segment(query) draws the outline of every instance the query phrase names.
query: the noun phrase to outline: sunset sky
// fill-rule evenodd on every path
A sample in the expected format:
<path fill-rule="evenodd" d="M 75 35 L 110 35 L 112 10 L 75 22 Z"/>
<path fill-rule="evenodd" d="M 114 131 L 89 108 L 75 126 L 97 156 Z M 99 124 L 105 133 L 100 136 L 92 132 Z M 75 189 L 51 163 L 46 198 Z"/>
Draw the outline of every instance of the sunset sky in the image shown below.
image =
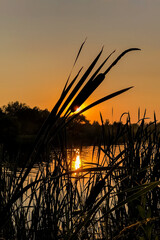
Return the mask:
<path fill-rule="evenodd" d="M 72 74 L 73 78 L 82 65 L 86 69 L 104 45 L 104 50 L 99 64 L 115 49 L 117 50 L 109 62 L 103 69 L 104 71 L 110 63 L 124 50 L 131 47 L 137 47 L 143 50 L 139 52 L 132 52 L 125 56 L 112 70 L 107 76 L 105 80 L 92 96 L 87 100 L 86 105 L 101 97 L 126 87 L 136 86 L 126 93 L 98 106 L 92 110 L 85 113 L 89 120 L 100 120 L 99 114 L 100 110 L 104 118 L 113 121 L 118 121 L 122 113 L 129 111 L 133 122 L 137 122 L 137 117 L 138 108 L 140 107 L 142 116 L 145 108 L 147 109 L 147 116 L 153 120 L 153 113 L 156 112 L 158 121 L 160 118 L 160 0 L 0 0 L 0 107 L 10 102 L 17 100 L 32 107 L 37 106 L 43 109 L 47 107 L 50 111 L 58 99 L 66 80 L 70 72 L 78 50 L 82 42 L 87 36 L 87 40 L 79 60 Z"/>

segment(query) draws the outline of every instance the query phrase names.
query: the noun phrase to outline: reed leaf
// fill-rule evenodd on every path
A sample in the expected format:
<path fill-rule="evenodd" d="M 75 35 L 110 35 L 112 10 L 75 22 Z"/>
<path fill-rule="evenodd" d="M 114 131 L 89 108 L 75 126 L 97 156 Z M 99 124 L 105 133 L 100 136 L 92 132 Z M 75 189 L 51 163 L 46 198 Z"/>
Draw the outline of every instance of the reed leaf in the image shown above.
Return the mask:
<path fill-rule="evenodd" d="M 131 48 L 129 49 L 128 49 L 121 53 L 116 59 L 107 69 L 104 73 L 106 75 L 118 62 L 124 55 L 132 51 L 139 51 L 142 49 L 136 48 Z"/>
<path fill-rule="evenodd" d="M 146 194 L 149 191 L 153 189 L 159 185 L 160 183 L 160 181 L 152 183 L 150 183 L 150 185 L 146 187 L 145 185 L 144 189 L 142 185 L 142 189 L 133 194 L 125 200 L 118 204 L 114 207 L 106 212 L 105 215 L 104 215 L 97 220 L 99 221 L 104 218 L 104 216 L 109 214 L 123 206 L 127 203 L 128 203 L 141 196 Z M 104 195 L 98 202 L 89 212 L 87 216 L 84 220 L 82 224 L 81 222 L 77 227 L 75 231 L 71 236 L 69 239 L 70 240 L 75 240 L 77 238 L 77 234 L 78 234 L 82 227 L 86 226 L 90 221 L 92 215 L 96 210 L 102 203 L 105 200 L 106 196 Z"/>

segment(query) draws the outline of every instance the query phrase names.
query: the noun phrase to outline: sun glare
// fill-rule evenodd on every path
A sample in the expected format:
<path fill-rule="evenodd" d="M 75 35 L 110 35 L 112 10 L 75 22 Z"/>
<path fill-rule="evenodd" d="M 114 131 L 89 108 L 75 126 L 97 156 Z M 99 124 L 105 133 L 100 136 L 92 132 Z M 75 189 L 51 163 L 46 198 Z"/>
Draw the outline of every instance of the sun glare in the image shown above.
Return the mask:
<path fill-rule="evenodd" d="M 78 107 L 75 112 L 78 113 L 81 109 L 81 107 Z"/>

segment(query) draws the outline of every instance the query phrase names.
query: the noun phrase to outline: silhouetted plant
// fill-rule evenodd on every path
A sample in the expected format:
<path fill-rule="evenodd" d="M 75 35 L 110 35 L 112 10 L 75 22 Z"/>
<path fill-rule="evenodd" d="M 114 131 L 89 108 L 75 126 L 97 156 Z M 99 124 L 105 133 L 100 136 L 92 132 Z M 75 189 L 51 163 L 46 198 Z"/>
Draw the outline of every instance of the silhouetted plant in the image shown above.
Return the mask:
<path fill-rule="evenodd" d="M 105 139 L 105 133 L 102 116 L 102 138 L 103 142 L 99 142 L 97 162 L 86 166 L 76 170 L 72 170 L 72 158 L 67 160 L 66 126 L 78 116 L 89 109 L 103 102 L 119 95 L 130 89 L 131 87 L 126 88 L 99 99 L 73 115 L 72 114 L 92 93 L 102 82 L 105 78 L 106 74 L 112 69 L 125 54 L 132 51 L 139 50 L 138 48 L 131 48 L 120 54 L 112 64 L 103 73 L 99 73 L 102 68 L 113 53 L 112 52 L 88 80 L 89 75 L 94 68 L 102 53 L 103 48 L 76 84 L 74 83 L 78 78 L 82 69 L 78 73 L 69 85 L 69 76 L 61 95 L 42 127 L 37 136 L 32 150 L 30 156 L 24 164 L 24 167 L 18 172 L 17 165 L 10 169 L 1 165 L 0 169 L 1 173 L 1 183 L 0 196 L 1 200 L 0 215 L 0 228 L 6 239 L 10 239 L 16 237 L 20 239 L 107 239 L 111 239 L 117 235 L 119 231 L 123 230 L 124 219 L 129 219 L 125 224 L 137 218 L 129 218 L 135 214 L 130 204 L 138 202 L 142 195 L 158 192 L 159 178 L 153 179 L 152 173 L 156 164 L 152 154 L 154 149 L 150 141 L 148 147 L 145 145 L 151 137 L 150 133 L 144 129 L 144 119 L 141 124 L 136 133 L 136 137 L 132 136 L 129 119 L 125 126 L 119 125 L 114 145 Z M 119 149 L 119 154 L 115 154 L 116 141 L 125 134 L 127 141 L 124 145 L 124 150 Z M 35 175 L 34 179 L 30 179 L 29 175 L 38 161 L 39 167 Z M 13 236 L 5 231 L 6 227 L 13 222 Z M 159 147 L 156 129 L 154 131 L 154 146 Z M 59 149 L 53 147 L 52 142 L 56 137 L 59 144 Z M 74 64 L 75 65 L 84 44 L 84 42 L 79 51 Z M 50 160 L 53 159 L 53 169 L 51 169 Z M 153 180 L 147 178 L 149 173 Z M 99 160 L 102 153 L 103 159 Z M 2 161 L 6 157 L 4 153 Z M 85 81 L 86 85 L 82 87 Z M 144 164 L 143 157 L 146 160 Z M 154 124 L 156 127 L 156 120 Z M 139 174 L 142 173 L 143 177 Z"/>

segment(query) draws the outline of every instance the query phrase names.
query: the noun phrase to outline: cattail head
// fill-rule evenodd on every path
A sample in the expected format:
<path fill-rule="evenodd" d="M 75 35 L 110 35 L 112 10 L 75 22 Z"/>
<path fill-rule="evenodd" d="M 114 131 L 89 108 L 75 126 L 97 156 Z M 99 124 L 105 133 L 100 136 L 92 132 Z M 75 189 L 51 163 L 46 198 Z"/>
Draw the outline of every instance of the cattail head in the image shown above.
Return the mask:
<path fill-rule="evenodd" d="M 105 76 L 102 72 L 101 74 L 97 75 L 97 76 L 93 81 L 89 81 L 83 88 L 72 103 L 70 107 L 71 112 L 75 112 L 86 100 L 95 90 L 101 83 L 104 80 Z"/>

